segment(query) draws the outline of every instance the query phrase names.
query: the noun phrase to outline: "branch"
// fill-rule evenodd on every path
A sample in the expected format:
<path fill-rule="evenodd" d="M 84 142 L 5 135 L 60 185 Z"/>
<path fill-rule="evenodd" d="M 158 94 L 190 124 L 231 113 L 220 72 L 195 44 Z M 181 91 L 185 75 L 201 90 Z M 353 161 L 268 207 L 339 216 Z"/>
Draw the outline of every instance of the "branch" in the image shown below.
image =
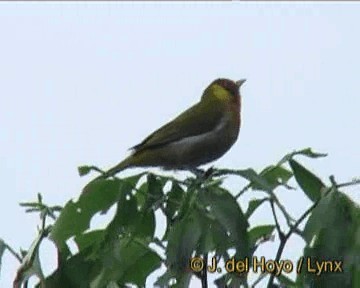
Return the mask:
<path fill-rule="evenodd" d="M 22 258 L 19 254 L 15 252 L 15 250 L 6 243 L 4 241 L 4 245 L 7 250 L 21 263 L 22 262 Z"/>
<path fill-rule="evenodd" d="M 255 286 L 260 283 L 267 275 L 267 273 L 261 273 L 259 276 L 254 282 L 251 287 L 253 288 L 257 287 Z"/>
<path fill-rule="evenodd" d="M 294 224 L 290 226 L 290 229 L 287 234 L 283 235 L 283 237 L 279 236 L 280 240 L 280 244 L 276 254 L 275 261 L 274 259 L 275 263 L 280 261 L 280 258 L 285 247 L 286 243 L 292 234 L 296 231 L 297 231 L 298 227 L 305 218 L 315 209 L 322 199 L 326 197 L 333 189 L 338 187 L 338 185 L 332 185 L 332 186 L 328 188 L 324 195 L 311 205 L 305 212 Z M 269 280 L 267 287 L 269 288 L 273 287 L 273 283 L 275 276 L 275 274 L 271 274 Z M 329 180 L 334 184 L 334 179 L 332 175 Z"/>
<path fill-rule="evenodd" d="M 338 184 L 337 183 L 336 188 L 341 188 L 354 185 L 360 184 L 360 179 L 353 179 L 352 181 L 343 183 L 342 184 Z"/>
<path fill-rule="evenodd" d="M 282 241 L 283 240 L 285 236 L 280 227 L 277 217 L 275 210 L 273 199 L 270 199 L 270 204 L 271 208 L 274 218 L 276 229 L 277 229 L 280 241 Z"/>
<path fill-rule="evenodd" d="M 250 182 L 250 183 L 243 187 L 238 194 L 235 195 L 236 200 L 237 199 L 242 195 L 248 190 L 252 187 L 251 186 L 252 182 Z"/>
<path fill-rule="evenodd" d="M 207 275 L 207 264 L 205 264 L 203 268 L 202 275 L 201 273 L 201 278 L 202 288 L 208 288 Z M 207 263 L 208 261 L 208 255 L 206 252 L 204 255 L 204 263 Z"/>

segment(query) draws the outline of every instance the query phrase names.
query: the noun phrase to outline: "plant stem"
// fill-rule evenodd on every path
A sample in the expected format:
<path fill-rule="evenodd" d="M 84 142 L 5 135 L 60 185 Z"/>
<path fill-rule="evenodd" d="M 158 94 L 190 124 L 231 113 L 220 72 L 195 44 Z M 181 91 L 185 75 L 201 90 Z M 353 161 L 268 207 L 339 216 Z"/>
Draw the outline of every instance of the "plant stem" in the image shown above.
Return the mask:
<path fill-rule="evenodd" d="M 207 275 L 207 267 L 208 259 L 208 255 L 206 252 L 204 255 L 204 259 L 203 259 L 205 264 L 203 268 L 202 275 L 201 273 L 201 278 L 202 288 L 208 288 Z"/>
<path fill-rule="evenodd" d="M 336 189 L 336 186 L 329 187 L 322 197 L 312 204 L 294 224 L 290 226 L 290 230 L 285 235 L 283 234 L 279 234 L 280 242 L 279 248 L 278 248 L 274 262 L 277 263 L 280 261 L 280 258 L 285 247 L 286 243 L 292 234 L 298 227 L 305 218 L 314 210 L 321 200 L 327 196 L 333 189 Z M 275 276 L 275 274 L 271 274 L 269 280 L 267 287 L 268 288 L 269 288 L 273 287 L 273 283 Z M 273 209 L 273 213 L 275 212 Z M 274 217 L 276 217 L 275 215 L 274 213 Z"/>

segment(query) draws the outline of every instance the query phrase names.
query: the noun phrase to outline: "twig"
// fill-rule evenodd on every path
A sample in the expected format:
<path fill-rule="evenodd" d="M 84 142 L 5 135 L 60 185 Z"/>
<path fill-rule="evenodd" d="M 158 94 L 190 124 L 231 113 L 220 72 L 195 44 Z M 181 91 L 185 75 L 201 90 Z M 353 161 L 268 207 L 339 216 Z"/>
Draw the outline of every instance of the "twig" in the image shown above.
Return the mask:
<path fill-rule="evenodd" d="M 273 199 L 270 199 L 270 204 L 271 208 L 274 218 L 276 229 L 277 229 L 280 241 L 282 241 L 284 237 L 285 236 L 280 227 L 277 217 L 274 205 Z"/>
<path fill-rule="evenodd" d="M 353 181 L 347 182 L 341 184 L 337 184 L 336 186 L 337 188 L 341 188 L 354 185 L 360 184 L 360 179 L 354 179 Z"/>
<path fill-rule="evenodd" d="M 251 286 L 253 288 L 255 288 L 257 284 L 259 284 L 267 275 L 267 273 L 262 273 L 254 282 Z"/>
<path fill-rule="evenodd" d="M 333 187 L 328 188 L 324 195 L 311 205 L 305 212 L 294 224 L 290 226 L 290 229 L 282 238 L 279 233 L 280 243 L 280 244 L 276 254 L 275 260 L 275 263 L 278 263 L 285 247 L 287 241 L 295 230 L 297 230 L 298 227 L 305 218 L 314 210 L 321 200 L 329 194 L 336 186 L 331 186 Z M 273 287 L 273 283 L 275 276 L 276 275 L 272 273 L 270 276 L 269 281 L 267 287 L 269 288 Z"/>
<path fill-rule="evenodd" d="M 277 206 L 281 211 L 283 214 L 286 220 L 288 226 L 290 227 L 292 226 L 292 222 L 295 222 L 295 219 L 289 214 L 285 208 L 280 202 L 275 194 L 271 191 L 267 191 L 267 192 L 271 197 L 272 200 Z"/>
<path fill-rule="evenodd" d="M 4 243 L 5 248 L 21 263 L 22 262 L 22 258 L 19 254 L 15 252 L 15 250 L 6 243 Z"/>
<path fill-rule="evenodd" d="M 204 265 L 203 270 L 201 276 L 201 278 L 202 288 L 208 288 L 207 275 L 207 265 L 208 264 Z M 204 263 L 207 263 L 208 261 L 208 255 L 206 252 L 204 255 Z"/>
<path fill-rule="evenodd" d="M 91 168 L 89 169 L 100 173 L 100 174 L 104 174 L 107 172 L 95 166 L 91 166 L 88 168 Z"/>
<path fill-rule="evenodd" d="M 237 199 L 242 195 L 248 190 L 251 188 L 251 183 L 252 185 L 251 181 L 250 183 L 243 187 L 238 194 L 235 195 L 236 200 Z"/>

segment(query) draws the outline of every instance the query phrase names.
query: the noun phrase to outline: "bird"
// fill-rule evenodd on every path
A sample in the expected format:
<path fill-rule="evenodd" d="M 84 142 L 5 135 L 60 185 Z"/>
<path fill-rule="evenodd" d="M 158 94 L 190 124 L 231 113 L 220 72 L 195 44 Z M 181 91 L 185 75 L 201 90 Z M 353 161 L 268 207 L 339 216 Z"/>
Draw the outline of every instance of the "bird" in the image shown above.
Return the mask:
<path fill-rule="evenodd" d="M 128 157 L 93 180 L 110 178 L 124 169 L 138 167 L 158 167 L 168 170 L 194 170 L 200 166 L 211 162 L 223 156 L 233 145 L 236 141 L 238 137 L 241 124 L 241 101 L 240 88 L 246 79 L 235 81 L 224 78 L 218 78 L 212 82 L 207 86 L 202 95 L 200 101 L 179 115 L 175 118 L 152 133 L 141 142 L 130 148 L 132 152 Z"/>

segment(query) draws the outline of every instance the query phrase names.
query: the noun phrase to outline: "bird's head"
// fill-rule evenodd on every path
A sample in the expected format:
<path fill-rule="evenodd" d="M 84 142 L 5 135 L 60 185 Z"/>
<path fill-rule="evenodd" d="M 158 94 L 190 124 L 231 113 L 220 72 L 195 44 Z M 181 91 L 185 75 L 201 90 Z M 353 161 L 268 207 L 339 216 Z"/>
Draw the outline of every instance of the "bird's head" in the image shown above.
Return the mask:
<path fill-rule="evenodd" d="M 214 80 L 205 90 L 202 96 L 201 101 L 206 100 L 213 100 L 217 99 L 217 100 L 229 102 L 232 101 L 238 102 L 239 100 L 240 94 L 240 90 L 239 92 L 241 86 L 246 80 L 247 79 L 242 79 L 237 81 L 233 81 L 228 79 L 223 78 L 219 78 L 219 79 Z"/>

